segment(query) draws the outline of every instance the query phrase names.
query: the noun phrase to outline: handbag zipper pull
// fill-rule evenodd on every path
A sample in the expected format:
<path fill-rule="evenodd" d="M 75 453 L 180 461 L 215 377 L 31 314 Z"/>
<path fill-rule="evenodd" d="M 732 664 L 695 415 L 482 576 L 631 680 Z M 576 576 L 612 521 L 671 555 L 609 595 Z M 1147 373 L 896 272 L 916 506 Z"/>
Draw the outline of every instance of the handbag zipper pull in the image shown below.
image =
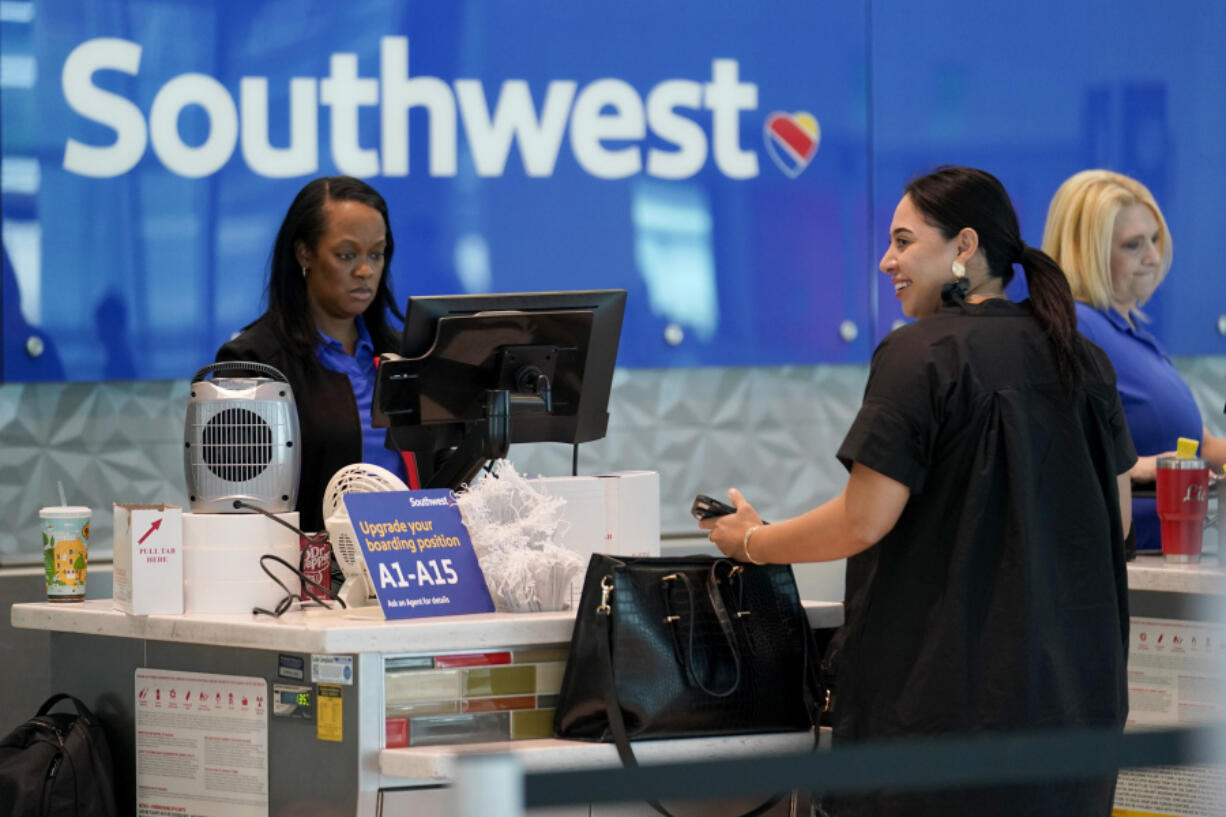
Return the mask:
<path fill-rule="evenodd" d="M 607 615 L 611 614 L 611 607 L 609 603 L 613 590 L 613 585 L 611 579 L 611 575 L 604 575 L 601 580 L 601 602 L 596 611 L 599 614 Z"/>

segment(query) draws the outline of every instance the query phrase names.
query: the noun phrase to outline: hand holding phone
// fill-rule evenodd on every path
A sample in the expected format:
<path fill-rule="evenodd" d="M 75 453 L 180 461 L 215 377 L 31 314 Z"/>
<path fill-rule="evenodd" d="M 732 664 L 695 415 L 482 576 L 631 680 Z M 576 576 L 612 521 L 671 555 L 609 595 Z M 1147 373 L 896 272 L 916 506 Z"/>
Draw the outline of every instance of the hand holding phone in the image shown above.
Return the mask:
<path fill-rule="evenodd" d="M 726 503 L 703 494 L 698 494 L 695 499 L 691 508 L 691 514 L 700 521 L 736 513 L 736 508 Z"/>

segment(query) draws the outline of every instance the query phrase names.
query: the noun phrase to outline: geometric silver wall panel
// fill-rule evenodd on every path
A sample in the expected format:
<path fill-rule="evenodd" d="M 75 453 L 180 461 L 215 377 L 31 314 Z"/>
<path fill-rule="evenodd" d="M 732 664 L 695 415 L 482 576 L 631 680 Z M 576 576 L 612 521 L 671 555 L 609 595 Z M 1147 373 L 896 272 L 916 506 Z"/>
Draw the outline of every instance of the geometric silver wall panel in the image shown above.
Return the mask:
<path fill-rule="evenodd" d="M 695 528 L 687 510 L 696 492 L 722 496 L 727 487 L 738 487 L 769 520 L 798 514 L 839 493 L 847 477 L 834 455 L 858 409 L 867 376 L 866 365 L 825 365 L 810 367 L 663 369 L 616 370 L 610 401 L 610 421 L 606 438 L 580 447 L 579 473 L 634 469 L 656 469 L 661 475 L 661 530 L 666 534 L 693 534 Z M 70 503 L 93 507 L 92 540 L 97 551 L 110 551 L 111 502 L 166 502 L 187 507 L 182 458 L 183 426 L 190 384 L 186 380 L 0 385 L 0 563 L 13 564 L 15 554 L 25 554 L 33 564 L 41 563 L 37 508 L 58 503 L 57 480 L 62 480 Z M 1226 437 L 1226 356 L 1175 360 L 1197 399 L 1210 432 Z M 545 443 L 513 446 L 509 457 L 521 473 L 551 475 L 571 473 L 571 446 Z"/>
<path fill-rule="evenodd" d="M 1226 359 L 1219 357 L 1177 358 L 1174 363 L 1190 387 L 1201 409 L 1202 418 L 1212 434 L 1216 436 L 1226 436 Z"/>
<path fill-rule="evenodd" d="M 6 384 L 0 387 L 0 520 L 0 556 L 26 553 L 42 564 L 37 511 L 42 506 L 60 504 L 57 483 L 62 481 L 69 503 L 92 507 L 91 540 L 98 552 L 111 550 L 112 502 L 164 502 L 186 506 L 182 450 L 182 431 L 188 395 L 188 380 L 178 381 L 119 381 L 115 382 Z"/>
<path fill-rule="evenodd" d="M 847 475 L 833 455 L 856 414 L 867 377 L 866 366 L 819 366 L 815 367 L 728 368 L 617 370 L 610 402 L 610 419 L 607 438 L 580 447 L 579 473 L 648 468 L 660 472 L 662 533 L 692 534 L 697 530 L 688 510 L 696 492 L 723 498 L 728 487 L 738 487 L 765 517 L 777 519 L 807 510 L 819 499 L 836 494 Z M 523 474 L 561 474 L 570 472 L 570 447 L 559 445 L 512 446 L 509 458 Z"/>

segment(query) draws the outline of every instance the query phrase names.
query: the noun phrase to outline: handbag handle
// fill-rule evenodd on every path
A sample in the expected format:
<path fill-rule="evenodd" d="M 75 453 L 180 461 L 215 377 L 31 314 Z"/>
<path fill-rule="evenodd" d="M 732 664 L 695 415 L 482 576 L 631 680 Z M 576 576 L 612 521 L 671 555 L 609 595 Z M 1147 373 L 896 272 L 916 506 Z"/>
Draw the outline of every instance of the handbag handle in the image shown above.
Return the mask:
<path fill-rule="evenodd" d="M 802 686 L 806 709 L 809 713 L 815 730 L 815 748 L 823 712 L 829 712 L 832 706 L 832 685 L 822 678 L 824 667 L 819 665 L 813 634 L 806 620 L 803 625 L 802 647 L 805 676 Z M 740 669 L 738 654 L 735 647 L 736 637 L 732 620 L 751 615 L 752 611 L 739 609 L 733 617 L 728 611 L 719 588 L 721 583 L 717 571 L 722 565 L 730 568 L 725 580 L 729 582 L 747 569 L 745 565 L 720 558 L 711 565 L 707 583 L 710 600 L 737 662 L 738 682 Z M 752 640 L 741 630 L 751 654 L 756 652 Z M 737 607 L 743 607 L 743 584 L 741 584 Z M 735 684 L 730 692 L 736 689 Z"/>
<path fill-rule="evenodd" d="M 740 656 L 730 618 L 717 587 L 715 576 L 715 565 L 713 565 L 708 580 L 708 595 L 733 660 L 734 668 L 734 678 L 731 684 L 726 690 L 716 691 L 707 687 L 697 675 L 693 656 L 695 627 L 696 620 L 693 589 L 688 576 L 683 571 L 666 575 L 661 580 L 665 586 L 663 590 L 667 601 L 668 590 L 667 582 L 678 581 L 685 589 L 688 602 L 688 627 L 686 647 L 681 653 L 687 673 L 696 686 L 711 697 L 722 698 L 733 694 L 739 688 L 742 671 Z"/>
<path fill-rule="evenodd" d="M 66 700 L 72 703 L 80 717 L 90 720 L 94 720 L 93 713 L 82 701 L 68 693 L 56 693 L 44 701 L 37 711 L 36 716 L 43 716 L 48 714 L 55 704 L 63 700 Z"/>
<path fill-rule="evenodd" d="M 722 611 L 724 615 L 720 619 L 722 624 L 726 623 L 725 631 L 729 639 L 736 640 L 735 625 L 744 618 L 751 615 L 751 611 L 744 609 L 744 579 L 745 565 L 736 563 L 723 559 L 712 563 L 708 580 L 708 592 L 718 617 Z M 721 584 L 731 587 L 734 579 L 736 580 L 737 592 L 735 603 L 737 608 L 734 614 L 728 611 L 724 599 L 724 595 L 719 589 Z M 743 623 L 740 628 L 740 637 L 751 656 L 758 654 L 754 641 L 748 634 Z M 722 581 L 719 577 L 717 571 L 720 566 L 727 566 L 728 572 Z"/>
<path fill-rule="evenodd" d="M 608 603 L 612 588 L 611 584 L 607 586 L 602 582 L 603 595 L 602 602 L 596 613 L 599 625 L 596 651 L 599 667 L 598 671 L 605 686 L 604 703 L 610 730 L 620 758 L 625 768 L 635 768 L 639 765 L 631 747 L 614 681 L 611 652 L 611 633 L 610 622 L 612 609 Z M 785 794 L 781 793 L 775 795 L 738 817 L 759 817 L 780 802 Z M 647 801 L 652 808 L 665 817 L 677 817 L 657 801 Z"/>

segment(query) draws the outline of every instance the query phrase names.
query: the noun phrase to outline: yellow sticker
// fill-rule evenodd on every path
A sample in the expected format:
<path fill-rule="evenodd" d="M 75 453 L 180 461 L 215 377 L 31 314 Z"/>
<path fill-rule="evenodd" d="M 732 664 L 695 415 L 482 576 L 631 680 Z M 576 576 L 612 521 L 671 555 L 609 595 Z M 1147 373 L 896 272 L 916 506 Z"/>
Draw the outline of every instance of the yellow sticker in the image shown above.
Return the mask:
<path fill-rule="evenodd" d="M 339 742 L 343 741 L 343 720 L 342 687 L 338 685 L 328 684 L 318 684 L 317 689 L 317 739 L 321 740 Z"/>

